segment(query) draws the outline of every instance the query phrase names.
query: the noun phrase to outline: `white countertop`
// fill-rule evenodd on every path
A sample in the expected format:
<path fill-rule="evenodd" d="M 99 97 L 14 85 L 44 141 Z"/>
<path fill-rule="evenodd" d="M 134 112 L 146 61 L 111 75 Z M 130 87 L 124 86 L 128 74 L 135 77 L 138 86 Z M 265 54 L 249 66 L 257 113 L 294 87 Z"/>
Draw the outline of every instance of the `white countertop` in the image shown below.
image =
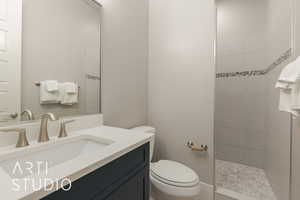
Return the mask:
<path fill-rule="evenodd" d="M 68 161 L 50 168 L 45 178 L 56 180 L 60 180 L 67 178 L 74 181 L 105 165 L 127 153 L 148 142 L 154 140 L 154 135 L 130 130 L 104 126 L 100 126 L 95 128 L 72 132 L 68 138 L 61 139 L 51 138 L 50 144 L 58 140 L 71 139 L 72 137 L 89 136 L 102 138 L 115 141 L 113 143 L 104 148 L 100 151 L 96 152 L 92 155 L 83 156 L 79 158 Z M 46 191 L 43 189 L 35 192 L 33 188 L 27 186 L 27 190 L 13 191 L 14 186 L 12 178 L 0 167 L 0 189 L 1 199 L 10 200 L 18 200 L 16 199 L 28 200 L 39 199 L 53 192 L 54 191 Z M 25 149 L 30 150 L 42 145 L 36 143 L 22 149 L 0 149 L 0 160 L 4 158 L 8 154 L 21 151 Z M 42 178 L 33 174 L 32 176 L 25 177 L 32 180 L 38 180 Z"/>

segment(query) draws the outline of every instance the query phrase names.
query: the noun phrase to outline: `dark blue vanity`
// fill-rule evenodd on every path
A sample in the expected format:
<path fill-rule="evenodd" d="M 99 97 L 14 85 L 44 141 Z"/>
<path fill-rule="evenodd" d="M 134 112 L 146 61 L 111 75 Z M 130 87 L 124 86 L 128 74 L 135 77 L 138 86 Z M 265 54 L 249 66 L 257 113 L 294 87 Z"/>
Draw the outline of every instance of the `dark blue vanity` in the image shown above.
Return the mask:
<path fill-rule="evenodd" d="M 73 182 L 71 190 L 67 192 L 62 190 L 59 190 L 41 199 L 44 200 L 149 200 L 149 144 L 146 144 L 130 152 L 106 165 L 79 179 Z"/>

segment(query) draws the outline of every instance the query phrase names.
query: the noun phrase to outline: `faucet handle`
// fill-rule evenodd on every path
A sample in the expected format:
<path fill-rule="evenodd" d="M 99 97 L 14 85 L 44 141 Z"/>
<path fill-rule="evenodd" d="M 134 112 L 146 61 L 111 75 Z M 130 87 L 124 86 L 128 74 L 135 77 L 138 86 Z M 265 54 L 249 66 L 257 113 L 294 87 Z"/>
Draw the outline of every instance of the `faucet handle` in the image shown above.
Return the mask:
<path fill-rule="evenodd" d="M 16 145 L 17 148 L 21 147 L 25 147 L 30 145 L 29 144 L 26 134 L 26 129 L 24 128 L 12 128 L 10 129 L 0 129 L 0 132 L 17 132 L 19 134 L 18 141 Z"/>
<path fill-rule="evenodd" d="M 62 120 L 62 124 L 66 124 L 64 125 L 77 121 L 75 120 Z"/>
<path fill-rule="evenodd" d="M 34 120 L 35 118 L 32 111 L 29 109 L 25 109 L 21 114 L 21 116 L 27 116 L 28 120 Z"/>
<path fill-rule="evenodd" d="M 57 120 L 56 116 L 52 113 L 46 113 L 41 115 L 40 114 L 40 118 L 43 120 L 44 119 L 51 119 L 49 120 L 53 121 Z"/>
<path fill-rule="evenodd" d="M 75 120 L 65 120 L 67 121 L 62 120 L 60 124 L 61 124 L 60 127 L 60 132 L 58 137 L 61 138 L 69 136 L 68 135 L 66 129 L 66 125 L 70 123 L 75 122 Z"/>

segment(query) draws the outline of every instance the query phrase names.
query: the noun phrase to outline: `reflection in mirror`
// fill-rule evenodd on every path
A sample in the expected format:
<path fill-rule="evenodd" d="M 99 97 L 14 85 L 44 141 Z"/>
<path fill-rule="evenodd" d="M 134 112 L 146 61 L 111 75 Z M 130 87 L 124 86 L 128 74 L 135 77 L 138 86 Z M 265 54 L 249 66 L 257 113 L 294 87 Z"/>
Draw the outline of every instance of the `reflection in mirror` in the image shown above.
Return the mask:
<path fill-rule="evenodd" d="M 37 115 L 48 112 L 54 112 L 57 116 L 66 115 L 70 115 L 91 114 L 100 112 L 100 11 L 98 5 L 92 3 L 92 1 L 84 0 L 25 0 L 23 4 L 23 26 L 22 83 L 22 109 L 30 109 Z M 64 100 L 57 100 L 55 94 L 54 101 L 50 94 L 45 94 L 45 98 L 41 103 L 41 92 L 43 84 L 38 87 L 35 83 L 47 80 L 55 80 L 65 87 L 69 86 L 61 83 L 72 82 L 78 86 L 78 102 L 70 95 L 66 97 L 60 97 Z M 65 103 L 52 103 L 50 102 L 65 101 Z M 47 98 L 50 98 L 49 103 Z"/>
<path fill-rule="evenodd" d="M 31 110 L 27 109 L 26 108 L 23 112 L 22 110 L 21 117 L 24 121 L 25 120 L 30 121 L 30 120 L 34 120 L 35 119 L 34 115 Z"/>
<path fill-rule="evenodd" d="M 216 176 L 217 196 L 224 196 L 236 199 L 252 198 L 262 200 L 288 199 L 289 195 L 290 167 L 290 115 L 278 110 L 279 92 L 275 87 L 280 71 L 291 61 L 291 0 L 284 1 L 272 0 L 216 0 L 217 10 L 217 35 L 218 39 L 217 52 L 217 66 L 215 120 Z"/>
<path fill-rule="evenodd" d="M 0 93 L 6 93 L 2 95 L 6 101 L 0 103 L 0 112 L 2 123 L 9 121 L 16 121 L 17 119 L 30 120 L 34 119 L 33 114 L 37 119 L 42 113 L 52 112 L 58 117 L 63 116 L 93 114 L 100 112 L 100 6 L 91 0 L 24 0 L 22 9 L 15 9 L 15 13 L 18 17 L 23 12 L 18 21 L 16 20 L 10 28 L 22 33 L 22 36 L 9 35 L 12 41 L 6 41 L 5 33 L 0 32 L 0 48 L 5 48 L 5 42 L 15 42 L 15 49 L 8 49 L 7 59 L 14 58 L 20 58 L 19 62 L 19 67 L 8 73 L 5 79 L 0 75 Z M 22 58 L 14 53 L 19 49 L 22 54 Z M 18 113 L 16 120 L 11 114 Z M 13 33 L 8 30 L 7 34 Z M 22 88 L 17 88 L 19 84 Z"/>
<path fill-rule="evenodd" d="M 20 88 L 21 82 L 21 38 L 22 6 L 21 1 L 17 0 L 0 0 L 0 125 L 4 123 L 8 123 L 10 121 L 15 121 L 18 119 L 21 108 L 21 92 Z"/>

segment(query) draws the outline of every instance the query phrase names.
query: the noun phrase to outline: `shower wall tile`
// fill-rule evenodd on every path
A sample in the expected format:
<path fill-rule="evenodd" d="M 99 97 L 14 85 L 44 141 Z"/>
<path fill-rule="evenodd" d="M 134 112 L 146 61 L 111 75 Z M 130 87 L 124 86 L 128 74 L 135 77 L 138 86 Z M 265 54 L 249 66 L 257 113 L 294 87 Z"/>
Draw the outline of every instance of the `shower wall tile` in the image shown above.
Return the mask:
<path fill-rule="evenodd" d="M 251 166 L 254 166 L 258 168 L 263 168 L 264 166 L 264 156 L 261 150 L 248 149 L 244 147 L 243 148 L 239 147 L 235 147 L 230 145 L 217 145 L 216 150 L 216 155 L 217 159 L 222 158 L 222 160 L 238 163 Z"/>
<path fill-rule="evenodd" d="M 254 151 L 260 151 L 260 154 L 262 150 L 263 152 L 265 148 L 265 135 L 262 133 L 257 133 L 250 131 L 245 131 L 240 138 L 240 144 L 242 149 L 242 147 L 246 149 L 248 149 L 247 148 Z"/>
<path fill-rule="evenodd" d="M 216 158 L 222 160 L 233 162 L 237 162 L 240 163 L 241 161 L 241 149 L 239 147 L 235 147 L 230 145 L 217 144 L 216 147 Z"/>
<path fill-rule="evenodd" d="M 242 148 L 240 154 L 240 161 L 239 163 L 251 166 L 255 166 L 255 167 L 263 169 L 264 167 L 264 157 L 263 150 L 250 149 Z"/>
<path fill-rule="evenodd" d="M 220 57 L 217 58 L 217 63 L 219 63 L 223 65 L 228 66 L 226 69 L 222 69 L 224 70 L 223 72 L 220 68 L 219 72 L 217 68 L 217 73 L 219 73 L 230 72 L 235 71 L 240 68 L 241 65 L 242 67 L 245 59 L 244 56 L 238 56 L 234 54 L 232 55 L 228 55 Z"/>
<path fill-rule="evenodd" d="M 256 167 L 263 168 L 263 159 L 265 147 L 265 111 L 266 113 L 265 104 L 265 91 L 266 89 L 264 81 L 261 77 L 253 77 L 249 78 L 217 79 L 216 84 L 217 91 L 216 96 L 215 134 L 217 159 L 241 163 Z"/>
<path fill-rule="evenodd" d="M 236 55 L 241 53 L 241 49 L 244 49 L 244 37 L 239 37 L 239 35 L 232 36 L 228 35 L 224 35 L 224 33 L 219 33 L 218 36 L 218 55 L 222 54 L 223 55 Z"/>
<path fill-rule="evenodd" d="M 217 131 L 219 134 L 217 138 L 218 143 L 223 145 L 238 146 L 237 144 L 240 144 L 241 137 L 235 133 L 242 132 L 242 129 L 238 130 L 235 126 L 235 128 L 229 127 L 221 127 L 217 129 Z"/>
<path fill-rule="evenodd" d="M 263 167 L 263 161 L 265 138 L 265 107 L 266 81 L 263 76 L 256 76 L 246 77 L 240 76 L 226 79 L 221 78 L 216 80 L 215 126 L 215 133 L 216 151 L 217 159 L 226 160 L 261 168 Z M 257 23 L 251 18 L 248 24 L 243 21 L 238 21 L 241 19 L 246 21 L 244 13 L 239 13 L 241 9 L 249 13 L 249 7 L 255 6 L 263 11 L 262 5 L 257 0 L 255 5 L 252 2 L 248 4 L 241 3 L 236 10 L 232 10 L 233 15 L 238 15 L 241 17 L 229 18 L 237 20 L 230 23 L 239 27 L 231 27 L 222 32 L 222 28 L 228 28 L 230 27 L 223 27 L 222 23 L 218 24 L 219 33 L 218 34 L 218 47 L 217 72 L 227 72 L 263 69 L 268 63 L 265 57 L 265 46 L 266 41 L 263 22 Z M 231 3 L 237 6 L 238 2 L 229 0 L 223 3 L 227 6 Z M 255 33 L 252 29 L 256 26 Z M 262 11 L 260 15 L 266 15 Z M 254 16 L 260 19 L 261 16 Z M 244 27 L 245 23 L 248 26 Z M 226 32 L 229 30 L 233 32 Z"/>
<path fill-rule="evenodd" d="M 266 173 L 278 200 L 288 200 L 289 187 L 290 153 L 290 120 L 289 115 L 278 111 L 279 92 L 274 87 L 282 68 L 290 61 L 291 37 L 291 31 L 290 26 L 292 1 L 272 0 L 265 1 L 253 0 L 238 1 L 234 0 L 217 1 L 217 9 L 224 8 L 218 18 L 218 44 L 217 58 L 217 72 L 243 72 L 247 70 L 259 70 L 267 67 L 276 68 L 263 76 L 250 76 L 246 73 L 242 73 L 222 74 L 216 80 L 215 134 L 216 154 L 217 159 L 225 160 L 240 163 L 265 169 Z M 299 193 L 295 192 L 295 199 L 299 199 Z M 294 187 L 298 188 L 300 181 L 297 181 Z M 300 22 L 296 31 L 300 33 Z M 300 52 L 297 43 L 296 51 Z M 252 14 L 255 9 L 255 15 Z"/>
<path fill-rule="evenodd" d="M 264 56 L 263 58 L 261 51 L 262 52 L 266 51 L 266 49 L 257 49 L 256 51 L 248 52 L 245 55 L 245 61 L 244 65 L 249 66 L 250 70 L 257 70 L 266 68 L 267 65 L 271 63 L 267 63 L 267 61 Z"/>

